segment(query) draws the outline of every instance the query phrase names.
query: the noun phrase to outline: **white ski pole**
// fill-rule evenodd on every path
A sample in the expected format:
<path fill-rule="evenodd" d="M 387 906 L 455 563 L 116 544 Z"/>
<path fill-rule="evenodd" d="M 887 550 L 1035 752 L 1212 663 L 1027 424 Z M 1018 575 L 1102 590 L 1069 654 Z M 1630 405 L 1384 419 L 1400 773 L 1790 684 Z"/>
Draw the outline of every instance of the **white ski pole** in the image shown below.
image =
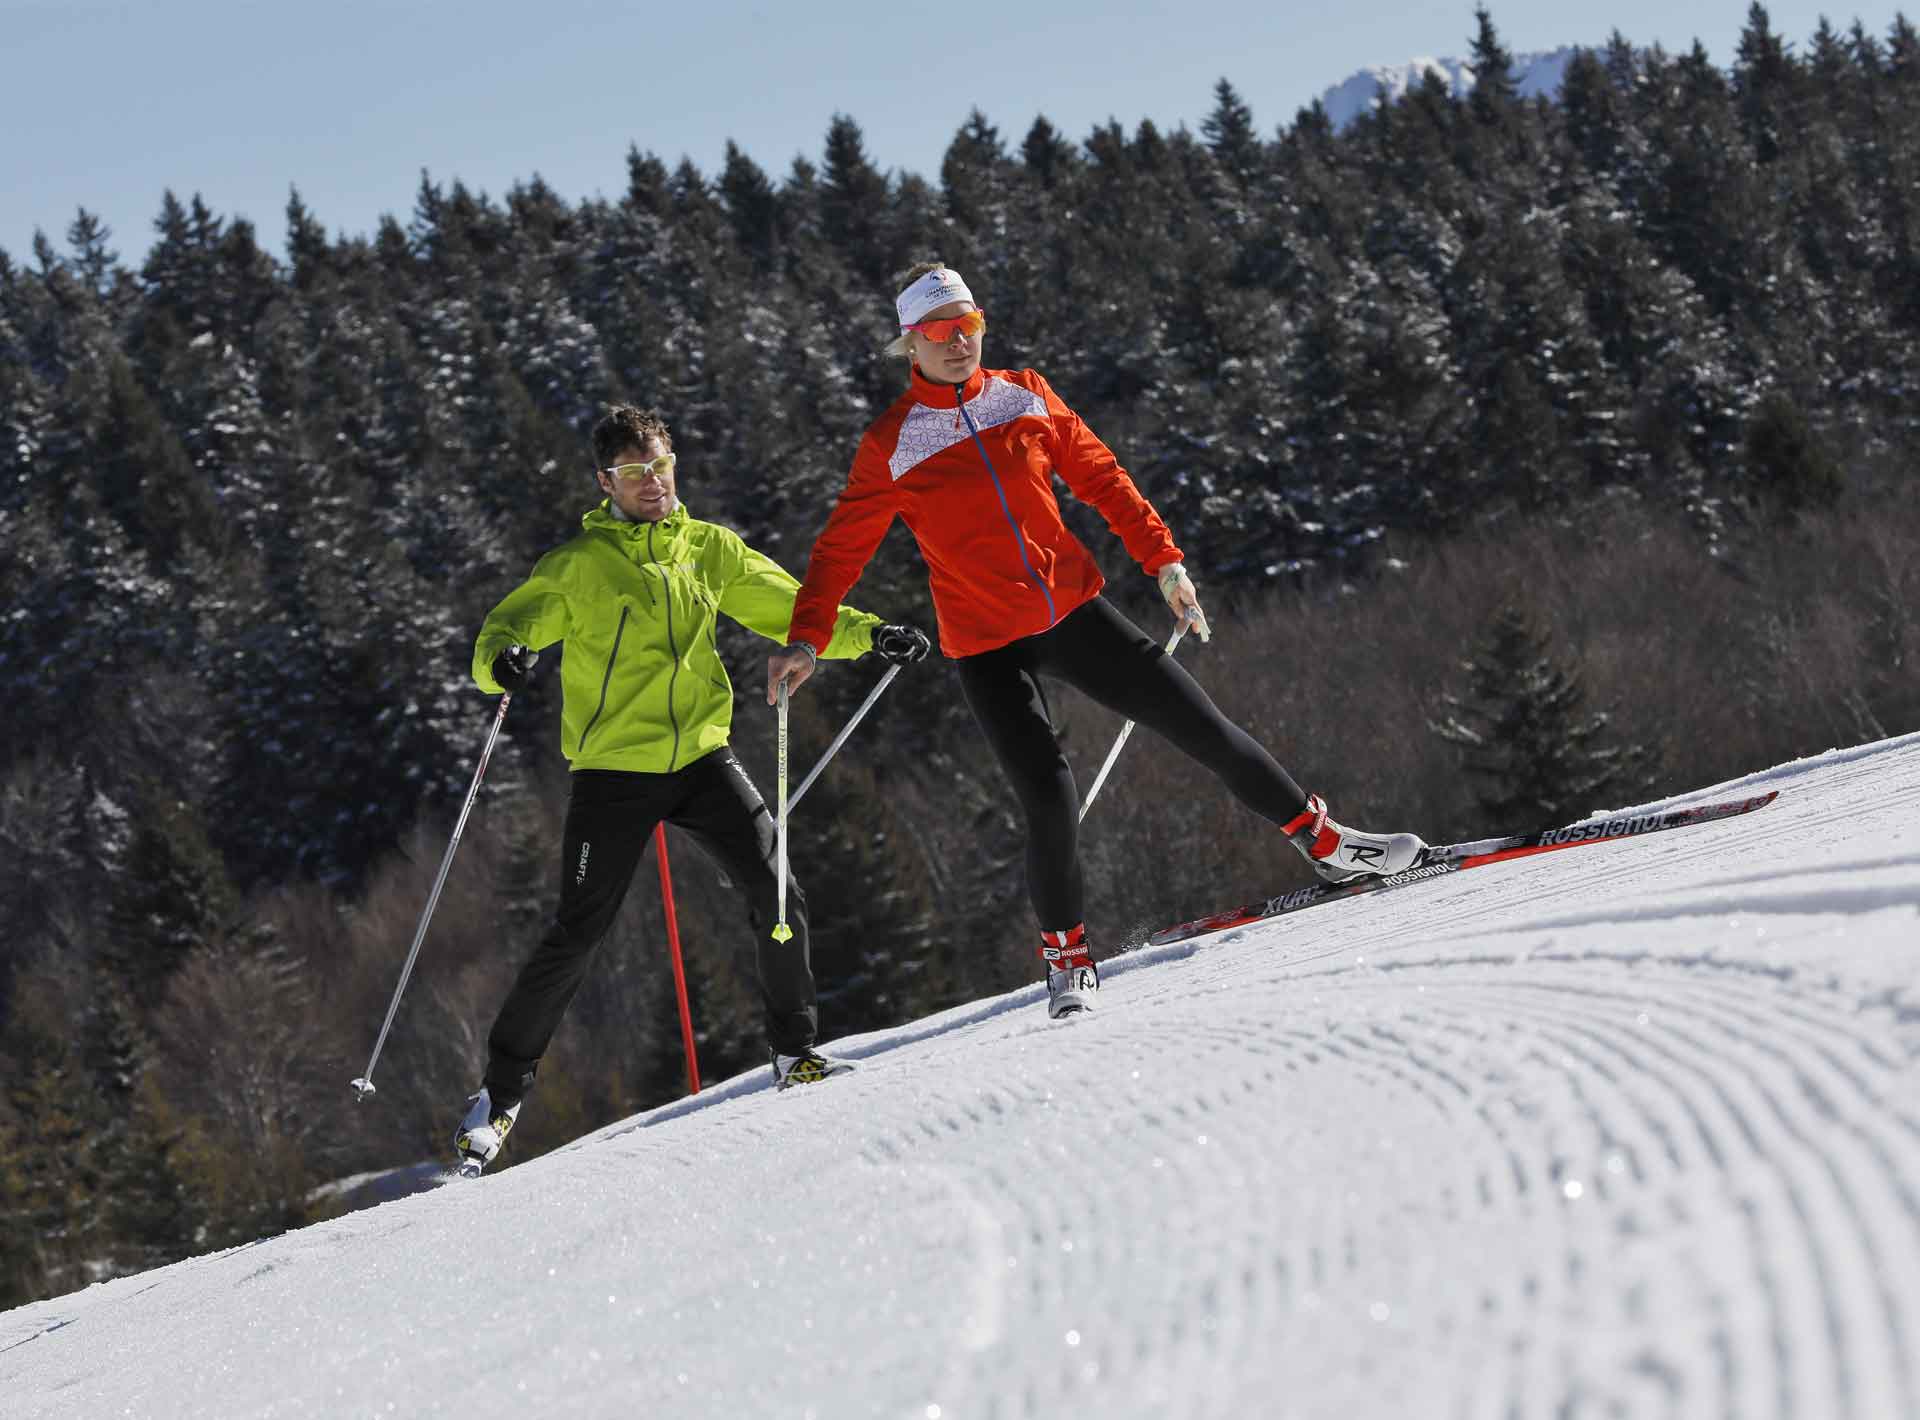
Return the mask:
<path fill-rule="evenodd" d="M 503 693 L 497 713 L 485 743 L 470 786 L 417 928 L 397 986 L 364 1074 L 351 1082 L 358 1101 L 377 1091 L 372 1080 L 373 1071 L 387 1037 L 445 883 L 466 822 L 476 800 L 480 785 L 509 708 L 511 693 Z"/>
<path fill-rule="evenodd" d="M 795 807 L 830 760 L 846 741 L 868 711 L 903 668 L 898 664 L 893 664 L 870 692 L 818 761 L 803 779 L 793 793 L 788 803 L 789 810 Z"/>
<path fill-rule="evenodd" d="M 1124 724 L 1082 803 L 1078 821 L 1083 822 L 1092 803 L 1102 787 L 1135 726 L 1135 721 L 1129 719 Z M 1190 627 L 1195 623 L 1197 613 L 1189 612 L 1188 618 L 1182 621 L 1171 635 L 1164 649 L 1166 655 L 1171 655 Z"/>
<path fill-rule="evenodd" d="M 791 939 L 792 933 L 786 921 L 787 845 L 788 823 L 788 685 L 783 679 L 778 687 L 777 761 L 778 803 L 776 863 L 778 904 L 778 920 L 771 933 L 772 939 L 783 943 Z"/>

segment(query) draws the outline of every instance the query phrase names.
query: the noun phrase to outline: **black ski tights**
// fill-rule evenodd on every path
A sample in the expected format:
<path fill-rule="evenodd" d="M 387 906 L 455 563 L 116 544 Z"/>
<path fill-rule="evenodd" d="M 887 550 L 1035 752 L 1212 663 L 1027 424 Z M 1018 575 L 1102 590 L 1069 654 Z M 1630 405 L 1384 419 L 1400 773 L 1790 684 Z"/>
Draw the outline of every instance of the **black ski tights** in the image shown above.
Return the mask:
<path fill-rule="evenodd" d="M 1280 826 L 1298 815 L 1306 803 L 1306 794 L 1263 747 L 1225 717 L 1179 663 L 1098 595 L 1046 631 L 956 662 L 966 700 L 1021 802 L 1028 822 L 1027 866 L 1031 897 L 1042 931 L 1066 930 L 1084 921 L 1084 889 L 1077 851 L 1078 795 L 1072 771 L 1056 737 L 1040 679 L 1042 674 L 1067 683 L 1111 710 L 1151 729 L 1215 774 L 1253 812 Z"/>
<path fill-rule="evenodd" d="M 655 827 L 663 820 L 687 832 L 734 884 L 755 942 L 769 1044 L 780 1053 L 797 1054 L 814 1044 L 817 1025 L 815 985 L 810 966 L 806 899 L 788 871 L 787 917 L 792 939 L 776 944 L 768 931 L 777 914 L 776 828 L 771 814 L 730 748 L 723 747 L 670 774 L 586 769 L 573 772 L 563 839 L 560 899 L 552 922 L 520 972 L 491 1030 L 485 1082 L 495 1102 L 516 1101 L 530 1089 L 538 1064 L 582 981 L 597 947 L 612 925 Z"/>

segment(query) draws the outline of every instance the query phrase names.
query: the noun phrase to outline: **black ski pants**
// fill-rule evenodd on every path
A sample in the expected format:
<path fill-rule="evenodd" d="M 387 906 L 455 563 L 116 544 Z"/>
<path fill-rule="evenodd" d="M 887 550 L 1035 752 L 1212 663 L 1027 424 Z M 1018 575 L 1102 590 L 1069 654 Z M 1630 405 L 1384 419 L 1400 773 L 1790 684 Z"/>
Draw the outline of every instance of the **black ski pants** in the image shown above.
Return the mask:
<path fill-rule="evenodd" d="M 1079 801 L 1072 771 L 1057 738 L 1040 680 L 1042 674 L 1071 685 L 1098 703 L 1159 734 L 1217 776 L 1252 811 L 1279 826 L 1299 815 L 1307 796 L 1268 751 L 1226 718 L 1184 668 L 1101 596 L 1096 596 L 1046 631 L 955 662 L 967 702 L 1021 802 L 1028 823 L 1027 866 L 1030 896 L 1042 931 L 1067 931 L 1084 921 L 1084 888 L 1077 850 Z"/>
<path fill-rule="evenodd" d="M 817 1017 L 804 895 L 788 873 L 786 916 L 793 937 L 781 944 L 769 937 L 777 917 L 776 828 L 772 815 L 731 749 L 723 747 L 670 774 L 580 769 L 573 774 L 562 845 L 562 885 L 556 914 L 534 953 L 522 967 L 490 1032 L 485 1083 L 495 1101 L 519 1099 L 531 1086 L 539 1061 L 587 972 L 593 952 L 613 924 L 654 828 L 663 820 L 687 832 L 739 890 L 758 943 L 758 968 L 769 1044 L 783 1054 L 796 1054 L 814 1045 Z"/>

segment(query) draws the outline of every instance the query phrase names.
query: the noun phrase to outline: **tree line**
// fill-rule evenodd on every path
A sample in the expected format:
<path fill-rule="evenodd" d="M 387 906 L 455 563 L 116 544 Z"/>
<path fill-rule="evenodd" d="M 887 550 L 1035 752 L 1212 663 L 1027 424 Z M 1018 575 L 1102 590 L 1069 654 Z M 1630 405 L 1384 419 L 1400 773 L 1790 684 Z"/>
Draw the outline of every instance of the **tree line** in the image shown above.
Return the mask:
<path fill-rule="evenodd" d="M 1436 80 L 1336 131 L 1317 105 L 1267 132 L 1224 78 L 1198 132 L 1105 124 L 1075 142 L 1038 117 L 1015 142 L 974 111 L 932 176 L 876 170 L 850 115 L 778 177 L 731 145 L 717 175 L 631 147 L 620 197 L 569 203 L 533 176 L 497 199 L 423 174 L 412 214 L 336 236 L 292 193 L 283 253 L 262 250 L 250 221 L 167 195 L 137 265 L 89 212 L 0 272 L 0 902 L 0 1306 L 256 1237 L 344 1206 L 329 1181 L 444 1154 L 493 1010 L 549 909 L 566 787 L 550 666 L 516 704 L 367 1104 L 351 1099 L 493 712 L 466 674 L 480 617 L 595 501 L 585 434 L 606 402 L 657 404 L 673 424 L 683 500 L 800 573 L 862 431 L 905 384 L 885 344 L 899 273 L 929 255 L 961 268 L 989 314 L 988 365 L 1037 367 L 1118 453 L 1183 545 L 1219 637 L 1180 652 L 1224 706 L 1349 820 L 1449 838 L 1559 821 L 1920 725 L 1920 530 L 1912 471 L 1920 443 L 1920 43 L 1907 19 L 1787 42 L 1753 4 L 1731 68 L 1614 39 L 1573 62 L 1557 100 L 1521 101 L 1491 16 L 1477 12 L 1475 91 L 1457 100 Z M 939 664 L 904 674 L 795 817 L 794 859 L 811 901 L 826 1040 L 1036 981 L 1015 807 Z M 1167 748 L 1136 737 L 1085 828 L 1092 935 L 1110 953 L 1159 925 L 1299 881 L 1298 863 Z M 517 1161 L 685 1088 L 657 891 L 643 872 L 514 1138 Z M 761 1061 L 747 929 L 709 865 L 673 855 L 704 1074 L 715 1079 Z M 916 551 L 897 529 L 851 600 L 890 618 L 933 624 Z M 738 688 L 736 743 L 767 788 L 773 734 L 755 686 L 766 645 L 743 631 L 722 642 Z M 809 764 L 875 678 L 834 665 L 796 702 L 796 758 Z M 1157 635 L 1166 612 L 1095 516 L 1071 509 L 1121 605 Z M 1087 775 L 1118 726 L 1099 708 L 1062 696 L 1063 735 Z"/>

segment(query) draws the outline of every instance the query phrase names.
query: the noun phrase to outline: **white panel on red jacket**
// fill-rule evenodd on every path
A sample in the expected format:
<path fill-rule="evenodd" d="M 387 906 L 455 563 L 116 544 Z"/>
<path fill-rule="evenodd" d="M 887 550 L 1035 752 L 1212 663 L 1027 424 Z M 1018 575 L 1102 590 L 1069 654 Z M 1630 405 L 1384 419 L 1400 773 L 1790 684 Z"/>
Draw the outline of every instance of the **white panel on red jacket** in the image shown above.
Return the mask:
<path fill-rule="evenodd" d="M 889 459 L 889 468 L 896 481 L 926 459 L 972 437 L 959 408 L 948 410 L 917 403 L 903 420 L 895 448 Z M 1045 400 L 1037 393 L 1002 377 L 986 379 L 980 393 L 965 403 L 965 414 L 977 429 L 985 430 L 1024 417 L 1049 418 Z"/>

